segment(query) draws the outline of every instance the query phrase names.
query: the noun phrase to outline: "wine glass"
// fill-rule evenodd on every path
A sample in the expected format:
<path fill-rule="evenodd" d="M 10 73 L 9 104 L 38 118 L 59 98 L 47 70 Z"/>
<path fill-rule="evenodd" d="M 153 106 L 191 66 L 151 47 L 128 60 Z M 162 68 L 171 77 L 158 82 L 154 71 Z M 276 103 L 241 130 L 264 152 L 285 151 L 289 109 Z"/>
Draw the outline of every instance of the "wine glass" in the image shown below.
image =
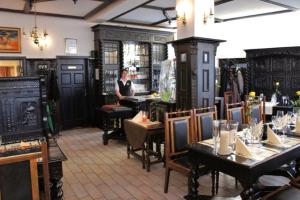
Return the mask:
<path fill-rule="evenodd" d="M 279 111 L 281 110 L 277 111 L 276 117 L 279 118 L 283 117 L 284 115 L 284 111 Z"/>
<path fill-rule="evenodd" d="M 272 116 L 272 120 L 271 118 L 273 126 L 273 128 L 272 129 L 276 132 L 278 128 L 278 120 L 277 116 Z"/>

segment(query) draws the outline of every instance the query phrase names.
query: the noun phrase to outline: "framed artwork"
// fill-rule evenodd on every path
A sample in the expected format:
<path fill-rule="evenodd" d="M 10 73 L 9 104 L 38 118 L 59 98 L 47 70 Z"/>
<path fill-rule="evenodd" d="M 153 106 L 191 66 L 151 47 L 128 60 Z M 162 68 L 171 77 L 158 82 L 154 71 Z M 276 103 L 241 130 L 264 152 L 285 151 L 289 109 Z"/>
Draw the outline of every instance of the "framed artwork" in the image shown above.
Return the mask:
<path fill-rule="evenodd" d="M 74 55 L 77 54 L 77 39 L 69 38 L 65 38 L 65 53 L 70 55 Z"/>
<path fill-rule="evenodd" d="M 21 37 L 20 32 L 21 34 L 21 30 L 20 28 L 4 27 L 0 27 L 0 53 L 21 53 Z"/>
<path fill-rule="evenodd" d="M 203 63 L 205 64 L 209 64 L 209 52 L 205 51 L 203 53 Z"/>
<path fill-rule="evenodd" d="M 185 53 L 181 53 L 180 56 L 180 62 L 183 63 L 187 62 L 187 54 Z"/>

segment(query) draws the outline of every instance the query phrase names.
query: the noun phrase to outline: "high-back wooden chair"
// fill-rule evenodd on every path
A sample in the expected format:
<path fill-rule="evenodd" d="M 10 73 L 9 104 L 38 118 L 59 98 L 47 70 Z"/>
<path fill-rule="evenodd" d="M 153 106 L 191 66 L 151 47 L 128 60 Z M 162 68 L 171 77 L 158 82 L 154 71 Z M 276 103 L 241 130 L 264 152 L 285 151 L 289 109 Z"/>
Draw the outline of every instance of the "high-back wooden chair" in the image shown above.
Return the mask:
<path fill-rule="evenodd" d="M 264 124 L 266 122 L 265 107 L 265 102 L 266 100 L 265 95 L 261 100 L 259 96 L 253 97 L 245 96 L 245 112 L 251 112 L 251 117 L 250 115 L 247 119 L 246 117 L 246 123 L 249 123 L 250 121 L 250 116 L 252 119 L 256 118 L 257 120 L 257 122 L 263 121 Z M 254 98 L 254 100 L 258 103 L 256 104 L 251 106 L 251 111 L 248 111 L 248 105 L 250 102 L 249 103 L 249 98 Z"/>
<path fill-rule="evenodd" d="M 242 125 L 246 123 L 245 115 L 245 111 L 244 102 L 238 102 L 240 103 L 226 104 L 226 113 L 227 120 L 233 120 L 239 122 L 239 129 L 241 129 Z"/>
<path fill-rule="evenodd" d="M 165 181 L 164 192 L 167 193 L 168 189 L 170 175 L 171 169 L 188 176 L 190 172 L 190 165 L 187 158 L 187 152 L 186 145 L 190 144 L 194 142 L 194 127 L 193 110 L 187 111 L 180 111 L 169 113 L 165 113 L 165 146 L 166 168 Z M 207 174 L 209 171 L 203 165 L 199 166 L 199 171 L 201 175 Z"/>
<path fill-rule="evenodd" d="M 211 139 L 213 135 L 212 136 L 213 130 L 213 120 L 216 120 L 217 118 L 217 109 L 215 105 L 214 107 L 210 107 L 194 109 L 193 111 L 194 115 L 194 124 L 195 132 L 194 136 L 195 142 L 201 141 L 204 140 Z"/>

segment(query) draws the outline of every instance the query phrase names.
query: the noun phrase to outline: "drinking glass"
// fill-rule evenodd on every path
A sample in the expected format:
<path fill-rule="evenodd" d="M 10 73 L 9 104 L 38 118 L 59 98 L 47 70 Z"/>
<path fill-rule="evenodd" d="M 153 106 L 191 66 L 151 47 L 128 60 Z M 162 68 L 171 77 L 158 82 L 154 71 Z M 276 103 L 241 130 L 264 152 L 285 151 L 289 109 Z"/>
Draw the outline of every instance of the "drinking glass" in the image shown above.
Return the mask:
<path fill-rule="evenodd" d="M 229 131 L 230 135 L 229 140 L 229 145 L 234 152 L 235 149 L 236 137 L 238 129 L 238 127 L 239 123 L 235 121 L 229 121 L 228 124 Z"/>
<path fill-rule="evenodd" d="M 230 133 L 228 123 L 221 123 L 220 126 L 220 134 L 219 132 L 220 140 L 219 147 L 217 152 L 221 155 L 227 155 L 231 154 L 232 150 L 229 145 L 230 143 Z"/>
<path fill-rule="evenodd" d="M 279 121 L 277 117 L 278 116 L 272 116 L 272 120 L 273 128 L 272 128 L 275 133 L 276 133 L 279 128 Z"/>
<path fill-rule="evenodd" d="M 218 120 L 213 120 L 213 133 L 214 149 L 215 153 L 217 152 L 217 148 L 219 135 L 220 129 L 220 121 Z"/>
<path fill-rule="evenodd" d="M 276 117 L 279 118 L 283 117 L 284 115 L 284 111 L 279 111 L 281 110 L 277 111 L 277 113 Z"/>

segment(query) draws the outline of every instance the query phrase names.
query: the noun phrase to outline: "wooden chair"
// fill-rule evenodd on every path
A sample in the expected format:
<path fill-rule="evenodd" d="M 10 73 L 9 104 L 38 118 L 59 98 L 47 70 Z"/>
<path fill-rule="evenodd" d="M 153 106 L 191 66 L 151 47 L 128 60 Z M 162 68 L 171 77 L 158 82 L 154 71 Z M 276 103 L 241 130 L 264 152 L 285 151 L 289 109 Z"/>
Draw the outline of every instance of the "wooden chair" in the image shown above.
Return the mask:
<path fill-rule="evenodd" d="M 265 95 L 262 100 L 261 100 L 259 96 L 255 96 L 257 97 L 251 97 L 254 98 L 258 103 L 258 104 L 251 107 L 252 108 L 251 115 L 251 119 L 256 118 L 258 122 L 263 121 L 264 124 L 266 122 L 265 107 L 265 102 L 266 100 Z M 245 112 L 251 112 L 247 110 L 249 101 L 248 102 L 249 96 L 245 96 Z M 249 123 L 250 121 L 250 115 L 247 119 L 246 117 L 246 123 Z"/>
<path fill-rule="evenodd" d="M 228 92 L 224 92 L 224 103 L 226 107 L 226 104 L 231 104 L 236 102 L 233 102 L 233 93 L 230 91 L 226 91 Z"/>
<path fill-rule="evenodd" d="M 198 142 L 204 140 L 210 139 L 213 137 L 212 132 L 213 132 L 212 121 L 217 119 L 217 109 L 215 105 L 214 107 L 210 107 L 194 109 L 193 111 L 194 115 L 194 119 L 195 137 L 195 142 Z"/>
<path fill-rule="evenodd" d="M 226 114 L 227 120 L 233 120 L 239 122 L 239 129 L 241 129 L 242 124 L 244 124 L 246 123 L 245 114 L 244 102 L 239 102 L 241 103 L 226 104 Z"/>
<path fill-rule="evenodd" d="M 164 192 L 167 193 L 168 191 L 169 180 L 171 169 L 188 176 L 190 172 L 190 166 L 187 159 L 187 150 L 185 149 L 185 145 L 193 143 L 194 139 L 194 135 L 193 114 L 192 110 L 188 111 L 181 111 L 169 113 L 165 113 L 165 144 L 166 166 L 165 181 Z M 208 170 L 203 166 L 199 166 L 201 175 L 207 174 Z"/>
<path fill-rule="evenodd" d="M 211 139 L 213 136 L 213 120 L 216 120 L 218 115 L 217 114 L 217 110 L 216 106 L 212 107 L 208 107 L 204 108 L 193 109 L 195 134 L 194 135 L 195 142 L 198 142 L 204 140 Z M 219 181 L 219 172 L 213 171 L 212 174 L 212 195 L 216 194 L 218 193 Z"/>

